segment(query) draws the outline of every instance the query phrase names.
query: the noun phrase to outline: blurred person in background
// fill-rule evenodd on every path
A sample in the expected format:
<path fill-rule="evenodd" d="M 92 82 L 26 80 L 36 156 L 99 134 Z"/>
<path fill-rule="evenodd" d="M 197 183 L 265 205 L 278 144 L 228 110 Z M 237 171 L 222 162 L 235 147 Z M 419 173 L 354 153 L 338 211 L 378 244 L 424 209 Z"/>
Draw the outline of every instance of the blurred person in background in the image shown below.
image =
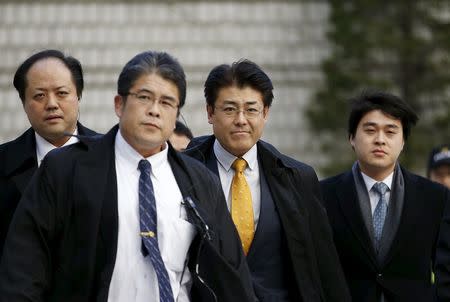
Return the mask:
<path fill-rule="evenodd" d="M 185 124 L 178 120 L 177 119 L 175 128 L 173 133 L 170 137 L 169 140 L 172 145 L 176 150 L 180 151 L 184 151 L 193 137 L 193 135 L 191 131 Z"/>
<path fill-rule="evenodd" d="M 450 144 L 443 144 L 443 145 L 436 147 L 431 151 L 428 162 L 427 171 L 427 177 L 433 181 L 440 183 L 450 189 Z"/>
<path fill-rule="evenodd" d="M 77 135 L 91 136 L 97 134 L 80 124 L 78 120 L 79 112 L 79 104 L 84 86 L 82 66 L 78 60 L 57 50 L 45 50 L 34 54 L 25 60 L 18 68 L 15 74 L 13 82 L 21 100 L 23 108 L 32 126 L 20 136 L 12 141 L 0 145 L 0 256 L 1 256 L 5 239 L 12 216 L 23 193 L 32 176 L 45 156 L 50 150 L 78 142 Z"/>

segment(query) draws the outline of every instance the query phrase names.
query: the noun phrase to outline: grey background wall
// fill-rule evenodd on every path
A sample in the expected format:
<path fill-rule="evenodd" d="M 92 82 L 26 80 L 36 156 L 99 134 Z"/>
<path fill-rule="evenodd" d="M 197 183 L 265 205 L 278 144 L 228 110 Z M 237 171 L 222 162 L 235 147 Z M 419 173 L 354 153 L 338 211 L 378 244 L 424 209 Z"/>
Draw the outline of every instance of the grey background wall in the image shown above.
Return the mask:
<path fill-rule="evenodd" d="M 179 59 L 187 72 L 188 86 L 187 100 L 182 112 L 186 122 L 196 135 L 210 134 L 211 130 L 206 117 L 202 85 L 208 73 L 215 65 L 232 62 L 242 58 L 249 58 L 262 66 L 273 80 L 275 87 L 275 98 L 264 137 L 285 153 L 314 165 L 320 161 L 320 154 L 314 151 L 311 137 L 308 133 L 303 115 L 304 107 L 314 89 L 320 82 L 319 63 L 328 53 L 325 34 L 329 9 L 326 3 L 313 1 L 166 1 L 134 2 L 100 1 L 82 1 L 76 4 L 47 1 L 39 4 L 33 1 L 14 2 L 4 1 L 0 3 L 0 144 L 12 139 L 27 129 L 29 125 L 17 94 L 12 85 L 12 79 L 17 66 L 33 52 L 46 48 L 58 48 L 82 61 L 85 73 L 85 89 L 81 103 L 80 119 L 82 123 L 100 132 L 105 132 L 117 122 L 113 107 L 113 100 L 116 90 L 116 80 L 122 66 L 133 56 L 139 52 L 150 49 L 167 51 Z"/>

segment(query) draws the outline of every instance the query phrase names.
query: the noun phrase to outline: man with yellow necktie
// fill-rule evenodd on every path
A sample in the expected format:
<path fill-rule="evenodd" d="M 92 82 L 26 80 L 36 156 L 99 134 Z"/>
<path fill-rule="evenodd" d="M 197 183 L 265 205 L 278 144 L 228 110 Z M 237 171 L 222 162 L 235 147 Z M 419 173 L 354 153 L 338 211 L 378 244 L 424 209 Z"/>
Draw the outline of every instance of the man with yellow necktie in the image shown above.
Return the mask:
<path fill-rule="evenodd" d="M 207 106 L 208 121 L 213 127 L 214 135 L 194 138 L 189 145 L 186 153 L 202 162 L 219 176 L 230 212 L 239 234 L 251 273 L 256 294 L 260 301 L 303 301 L 307 302 L 324 301 L 351 301 L 333 241 L 326 213 L 322 206 L 317 176 L 311 167 L 282 154 L 271 145 L 260 140 L 273 98 L 273 87 L 270 79 L 259 66 L 248 60 L 242 60 L 229 65 L 219 65 L 211 71 L 205 83 L 205 95 Z"/>

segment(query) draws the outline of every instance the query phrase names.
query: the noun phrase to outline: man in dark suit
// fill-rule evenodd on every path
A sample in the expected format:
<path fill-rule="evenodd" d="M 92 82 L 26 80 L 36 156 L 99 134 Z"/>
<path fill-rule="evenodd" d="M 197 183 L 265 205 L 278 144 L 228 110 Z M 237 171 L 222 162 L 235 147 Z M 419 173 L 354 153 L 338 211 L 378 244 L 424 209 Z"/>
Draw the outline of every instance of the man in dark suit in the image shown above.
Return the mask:
<path fill-rule="evenodd" d="M 322 181 L 321 185 L 326 208 L 334 233 L 334 238 L 353 301 L 363 302 L 386 301 L 405 301 L 426 302 L 433 301 L 432 268 L 435 258 L 436 245 L 441 221 L 450 198 L 449 191 L 444 187 L 409 172 L 398 164 L 398 158 L 410 133 L 411 128 L 419 119 L 407 103 L 393 95 L 381 92 L 368 92 L 353 100 L 348 123 L 348 136 L 357 160 L 351 170 Z M 441 238 L 448 243 L 450 238 L 448 232 Z M 448 225 L 443 225 L 448 231 Z"/>
<path fill-rule="evenodd" d="M 137 55 L 126 64 L 118 78 L 118 94 L 115 98 L 115 110 L 120 123 L 101 138 L 80 138 L 80 143 L 48 153 L 23 196 L 10 227 L 0 268 L 0 301 L 100 301 L 104 302 L 135 301 L 171 302 L 176 301 L 255 301 L 250 276 L 235 228 L 228 214 L 218 180 L 208 169 L 190 157 L 178 153 L 166 142 L 172 133 L 179 110 L 184 104 L 186 93 L 186 83 L 184 71 L 178 62 L 168 54 L 149 51 Z"/>
<path fill-rule="evenodd" d="M 214 135 L 205 137 L 194 138 L 186 151 L 187 154 L 201 161 L 212 171 L 219 176 L 233 220 L 237 227 L 252 275 L 256 294 L 260 301 L 302 301 L 306 302 L 323 301 L 349 301 L 349 296 L 332 238 L 331 231 L 325 211 L 322 205 L 317 177 L 313 169 L 307 165 L 282 154 L 271 145 L 260 140 L 273 98 L 273 87 L 270 79 L 259 66 L 249 60 L 242 60 L 231 65 L 219 65 L 210 72 L 205 84 L 208 120 L 213 126 Z"/>
<path fill-rule="evenodd" d="M 44 50 L 33 55 L 27 59 L 20 65 L 15 74 L 13 83 L 18 92 L 25 112 L 32 126 L 15 140 L 0 145 L 0 258 L 2 253 L 4 243 L 10 222 L 21 196 L 31 177 L 48 151 L 55 148 L 72 144 L 78 141 L 76 137 L 70 135 L 95 135 L 96 133 L 78 123 L 79 101 L 82 95 L 83 85 L 83 73 L 81 65 L 78 60 L 57 50 Z"/>

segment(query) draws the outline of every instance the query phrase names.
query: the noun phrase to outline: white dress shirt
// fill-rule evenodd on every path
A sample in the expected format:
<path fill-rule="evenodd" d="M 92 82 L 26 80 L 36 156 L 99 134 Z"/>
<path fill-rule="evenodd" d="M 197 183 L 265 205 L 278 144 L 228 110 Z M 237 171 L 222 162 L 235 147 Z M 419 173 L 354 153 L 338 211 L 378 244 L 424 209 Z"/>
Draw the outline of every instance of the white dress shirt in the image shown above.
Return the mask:
<path fill-rule="evenodd" d="M 378 182 L 374 179 L 361 172 L 363 178 L 367 189 L 368 191 L 370 201 L 372 216 L 373 216 L 376 207 L 380 198 L 380 195 L 373 188 L 374 184 Z M 387 190 L 385 195 L 387 204 L 389 207 L 389 201 L 390 197 L 393 178 L 393 172 L 392 173 L 382 181 L 380 181 L 387 185 L 389 189 Z"/>
<path fill-rule="evenodd" d="M 247 161 L 247 168 L 243 171 L 251 192 L 254 217 L 255 230 L 259 220 L 261 204 L 260 177 L 259 167 L 257 155 L 257 145 L 255 144 L 249 151 L 241 157 Z M 223 191 L 226 199 L 229 212 L 231 209 L 231 185 L 235 172 L 232 168 L 232 164 L 237 158 L 222 147 L 223 146 L 215 139 L 214 146 L 214 152 L 218 162 L 218 169 Z"/>
<path fill-rule="evenodd" d="M 142 302 L 159 302 L 159 293 L 157 277 L 149 256 L 144 257 L 141 252 L 140 220 L 139 211 L 139 182 L 140 172 L 138 168 L 138 163 L 143 157 L 129 145 L 118 130 L 115 142 L 115 159 L 117 180 L 118 202 L 118 240 L 116 260 L 109 290 L 108 302 L 121 302 L 125 301 Z M 181 204 L 182 196 L 168 160 L 168 145 L 166 144 L 164 150 L 147 158 L 152 167 L 151 178 L 153 184 L 157 211 L 157 233 L 160 252 L 169 276 L 175 301 L 190 301 L 189 296 L 192 278 L 189 270 L 185 267 L 188 250 L 195 235 L 195 228 L 185 220 L 185 211 Z"/>
<path fill-rule="evenodd" d="M 41 162 L 47 153 L 54 149 L 58 148 L 49 142 L 41 136 L 35 131 L 36 147 L 36 151 L 38 167 L 40 166 Z M 71 136 L 67 142 L 63 145 L 61 147 L 67 146 L 78 142 L 80 140 L 75 136 Z M 73 133 L 73 135 L 77 135 L 78 134 L 77 127 Z"/>

